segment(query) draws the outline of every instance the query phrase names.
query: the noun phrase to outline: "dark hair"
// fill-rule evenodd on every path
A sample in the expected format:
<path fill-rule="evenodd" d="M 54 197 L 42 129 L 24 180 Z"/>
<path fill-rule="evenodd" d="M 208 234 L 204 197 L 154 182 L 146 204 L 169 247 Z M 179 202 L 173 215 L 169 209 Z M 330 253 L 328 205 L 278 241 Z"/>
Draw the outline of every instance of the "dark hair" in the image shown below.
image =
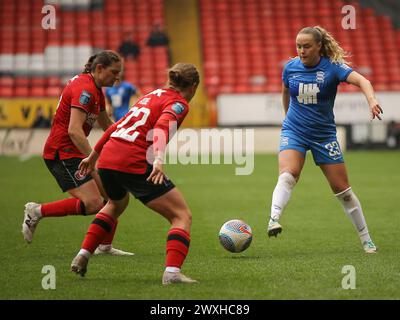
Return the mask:
<path fill-rule="evenodd" d="M 350 63 L 346 59 L 350 55 L 343 50 L 339 44 L 330 33 L 323 28 L 319 26 L 315 26 L 313 27 L 306 27 L 300 30 L 299 34 L 311 34 L 316 42 L 322 44 L 321 51 L 320 50 L 321 55 L 329 58 L 332 62 L 337 63 Z"/>
<path fill-rule="evenodd" d="M 170 84 L 178 88 L 187 88 L 195 84 L 199 84 L 200 80 L 199 73 L 195 66 L 193 64 L 185 63 L 178 63 L 168 70 L 168 75 Z"/>
<path fill-rule="evenodd" d="M 112 63 L 117 62 L 121 62 L 122 60 L 120 56 L 115 52 L 110 50 L 105 50 L 91 56 L 85 65 L 85 67 L 83 71 L 83 73 L 90 73 L 95 71 L 97 65 L 100 64 L 104 66 L 105 67 L 110 66 Z"/>

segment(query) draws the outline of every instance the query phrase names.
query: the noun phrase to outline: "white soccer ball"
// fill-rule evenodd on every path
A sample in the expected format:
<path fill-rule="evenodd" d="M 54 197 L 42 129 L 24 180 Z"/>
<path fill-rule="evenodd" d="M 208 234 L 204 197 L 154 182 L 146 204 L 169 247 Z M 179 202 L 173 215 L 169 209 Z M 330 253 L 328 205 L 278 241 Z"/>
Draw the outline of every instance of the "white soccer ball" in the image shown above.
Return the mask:
<path fill-rule="evenodd" d="M 252 231 L 249 225 L 244 222 L 245 221 L 239 220 L 231 220 L 223 224 L 220 230 L 219 235 L 219 240 L 222 246 L 227 250 L 234 253 L 238 253 L 243 251 L 247 249 L 250 245 L 252 240 Z"/>

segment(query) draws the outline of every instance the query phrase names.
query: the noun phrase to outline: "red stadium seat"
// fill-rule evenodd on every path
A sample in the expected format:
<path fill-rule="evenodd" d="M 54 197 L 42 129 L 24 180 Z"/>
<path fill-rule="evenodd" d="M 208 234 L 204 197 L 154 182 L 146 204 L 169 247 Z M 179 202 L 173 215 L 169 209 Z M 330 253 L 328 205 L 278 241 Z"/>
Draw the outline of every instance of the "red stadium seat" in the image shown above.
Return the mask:
<path fill-rule="evenodd" d="M 279 92 L 281 88 L 281 74 L 283 65 L 292 57 L 296 56 L 295 43 L 294 39 L 298 31 L 305 26 L 321 25 L 330 31 L 339 41 L 344 49 L 352 52 L 351 61 L 363 70 L 369 70 L 371 76 L 377 84 L 382 84 L 377 88 L 388 88 L 388 82 L 397 83 L 398 79 L 397 67 L 399 63 L 400 32 L 395 32 L 388 17 L 378 16 L 370 9 L 362 8 L 358 3 L 354 4 L 357 14 L 357 22 L 360 27 L 355 30 L 344 30 L 341 24 L 343 16 L 341 12 L 343 5 L 342 1 L 309 1 L 249 0 L 245 2 L 230 0 L 222 0 L 217 3 L 207 0 L 199 0 L 201 20 L 200 24 L 202 33 L 204 67 L 206 78 L 205 82 L 208 92 L 215 94 L 218 90 L 243 92 L 248 89 L 252 92 L 260 92 L 264 90 L 271 92 Z M 267 79 L 266 89 L 261 86 L 252 88 L 247 86 L 247 80 L 253 75 L 259 74 L 262 69 Z M 392 66 L 393 71 L 383 75 L 382 71 L 387 70 L 388 65 Z M 234 77 L 226 69 L 235 69 Z M 374 47 L 374 55 L 370 54 L 370 47 Z M 356 88 L 346 88 L 340 90 L 356 90 Z M 214 86 L 217 78 L 219 86 Z M 381 26 L 384 32 L 380 32 Z"/>

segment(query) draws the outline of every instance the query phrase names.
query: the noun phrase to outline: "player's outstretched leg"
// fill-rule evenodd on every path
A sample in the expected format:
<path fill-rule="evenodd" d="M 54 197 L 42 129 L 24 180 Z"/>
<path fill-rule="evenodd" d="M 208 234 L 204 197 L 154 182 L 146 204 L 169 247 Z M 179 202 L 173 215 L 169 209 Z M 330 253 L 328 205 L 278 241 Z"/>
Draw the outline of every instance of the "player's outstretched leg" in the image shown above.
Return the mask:
<path fill-rule="evenodd" d="M 284 172 L 279 176 L 278 181 L 273 193 L 270 218 L 267 230 L 267 233 L 269 237 L 273 236 L 277 237 L 278 234 L 282 232 L 282 227 L 279 221 L 283 211 L 287 204 L 291 196 L 292 191 L 296 183 L 296 181 L 292 174 L 288 172 Z"/>
<path fill-rule="evenodd" d="M 181 273 L 181 268 L 187 256 L 189 249 L 190 241 L 191 213 L 180 191 L 176 187 L 161 196 L 146 203 L 146 206 L 157 212 L 167 219 L 171 224 L 171 228 L 167 234 L 165 271 L 162 278 L 162 284 L 164 285 L 184 283 L 190 284 L 199 282 L 186 276 Z"/>
<path fill-rule="evenodd" d="M 369 232 L 363 213 L 361 205 L 358 199 L 350 187 L 349 188 L 335 195 L 340 202 L 345 212 L 352 222 L 357 231 L 365 253 L 377 253 L 377 248 L 371 239 Z"/>
<path fill-rule="evenodd" d="M 40 209 L 40 204 L 34 203 L 35 202 L 30 202 L 26 204 L 25 203 L 24 217 L 22 225 L 22 233 L 24 238 L 26 242 L 31 243 L 33 238 L 34 233 L 39 222 L 41 218 Z"/>
<path fill-rule="evenodd" d="M 99 212 L 93 221 L 90 225 L 80 250 L 76 257 L 73 260 L 71 264 L 71 271 L 84 276 L 87 270 L 87 265 L 90 258 L 93 253 L 98 246 L 106 236 L 113 228 L 115 223 L 115 219 L 109 215 Z"/>
<path fill-rule="evenodd" d="M 181 273 L 181 267 L 188 253 L 190 241 L 190 237 L 189 233 L 184 230 L 180 228 L 171 228 L 168 233 L 167 242 L 167 247 L 166 268 L 163 275 L 162 280 L 162 284 L 165 285 L 181 283 L 197 283 L 199 282 L 188 277 Z"/>

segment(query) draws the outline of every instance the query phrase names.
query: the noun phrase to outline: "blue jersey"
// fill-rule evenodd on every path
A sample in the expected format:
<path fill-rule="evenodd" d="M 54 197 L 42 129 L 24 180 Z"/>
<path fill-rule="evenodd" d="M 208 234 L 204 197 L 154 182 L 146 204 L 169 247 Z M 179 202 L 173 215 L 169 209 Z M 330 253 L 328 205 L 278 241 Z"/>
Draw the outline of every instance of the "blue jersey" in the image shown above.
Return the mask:
<path fill-rule="evenodd" d="M 346 81 L 347 77 L 354 70 L 345 64 L 332 63 L 329 58 L 321 57 L 319 63 L 313 67 L 304 66 L 300 59 L 296 58 L 290 61 L 285 65 L 282 76 L 284 85 L 289 88 L 290 98 L 289 108 L 282 127 L 283 130 L 290 130 L 301 136 L 316 140 L 322 140 L 336 135 L 336 126 L 334 120 L 333 108 L 339 83 Z"/>
<path fill-rule="evenodd" d="M 107 88 L 106 91 L 106 97 L 110 102 L 113 108 L 113 115 L 116 122 L 123 117 L 129 111 L 129 107 L 130 98 L 137 93 L 137 88 L 133 85 L 127 82 L 121 82 L 119 85 Z"/>

